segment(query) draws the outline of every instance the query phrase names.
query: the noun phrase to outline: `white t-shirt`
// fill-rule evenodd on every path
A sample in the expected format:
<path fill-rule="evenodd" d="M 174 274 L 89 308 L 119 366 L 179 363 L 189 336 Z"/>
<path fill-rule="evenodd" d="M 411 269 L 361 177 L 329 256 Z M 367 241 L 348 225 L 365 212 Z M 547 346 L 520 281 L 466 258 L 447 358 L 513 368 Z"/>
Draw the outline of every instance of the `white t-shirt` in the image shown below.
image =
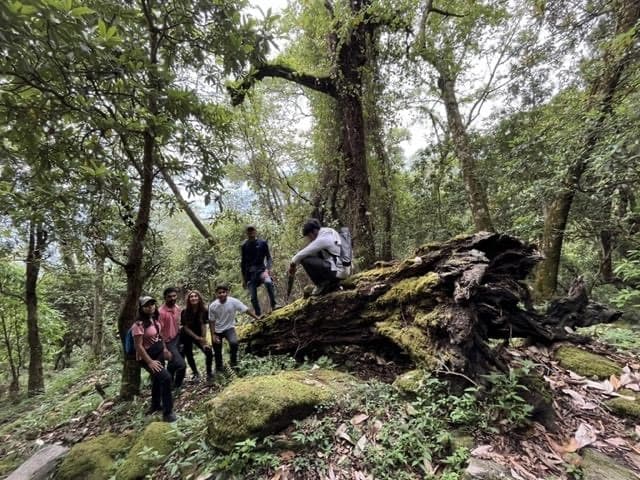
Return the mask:
<path fill-rule="evenodd" d="M 214 329 L 216 333 L 220 333 L 228 329 L 235 327 L 235 316 L 236 312 L 245 313 L 248 309 L 248 307 L 234 297 L 228 296 L 225 302 L 223 304 L 217 299 L 210 304 L 209 309 L 209 323 L 214 322 Z"/>

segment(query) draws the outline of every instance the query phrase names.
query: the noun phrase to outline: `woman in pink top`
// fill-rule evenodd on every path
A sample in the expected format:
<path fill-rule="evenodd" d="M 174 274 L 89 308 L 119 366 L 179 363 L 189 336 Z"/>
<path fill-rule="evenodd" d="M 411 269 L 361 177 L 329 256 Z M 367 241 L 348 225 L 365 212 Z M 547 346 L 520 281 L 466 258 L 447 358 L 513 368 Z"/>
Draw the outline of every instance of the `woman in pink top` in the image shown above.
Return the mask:
<path fill-rule="evenodd" d="M 164 421 L 171 422 L 177 420 L 173 411 L 173 401 L 171 389 L 171 377 L 164 365 L 165 359 L 169 359 L 170 355 L 160 335 L 160 326 L 157 321 L 158 313 L 156 307 L 156 301 L 152 297 L 144 296 L 139 299 L 139 306 L 138 317 L 132 328 L 137 357 L 141 366 L 150 373 L 152 380 L 152 392 L 151 405 L 146 413 L 151 414 L 162 409 Z"/>

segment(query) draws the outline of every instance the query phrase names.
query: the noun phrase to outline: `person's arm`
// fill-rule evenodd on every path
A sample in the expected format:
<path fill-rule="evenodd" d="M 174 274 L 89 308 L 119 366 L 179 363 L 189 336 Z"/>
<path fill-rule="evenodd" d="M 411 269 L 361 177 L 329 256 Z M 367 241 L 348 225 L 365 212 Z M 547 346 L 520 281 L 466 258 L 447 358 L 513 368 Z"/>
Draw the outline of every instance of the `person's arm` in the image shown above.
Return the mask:
<path fill-rule="evenodd" d="M 240 268 L 241 266 L 242 284 L 243 288 L 246 288 L 248 275 L 247 274 L 248 267 L 247 266 L 247 261 L 245 251 L 245 244 L 244 242 L 240 245 L 241 255 L 241 263 Z"/>
<path fill-rule="evenodd" d="M 143 335 L 134 335 L 134 342 L 135 346 L 138 356 L 141 360 L 145 362 L 152 372 L 160 372 L 163 368 L 162 364 L 157 360 L 153 360 L 148 354 L 146 350 L 143 346 Z"/>
<path fill-rule="evenodd" d="M 201 338 L 197 335 L 187 326 L 186 321 L 186 310 L 181 311 L 181 322 L 180 322 L 183 329 L 187 334 L 197 341 L 201 341 Z"/>
<path fill-rule="evenodd" d="M 210 306 L 209 311 L 209 315 L 208 315 L 211 338 L 211 339 L 213 343 L 220 343 L 220 339 L 218 337 L 215 332 L 215 326 L 216 320 L 215 311 Z"/>
<path fill-rule="evenodd" d="M 236 299 L 233 300 L 235 300 L 234 304 L 237 312 L 245 313 L 251 317 L 255 320 L 260 320 L 260 317 L 256 315 L 256 314 L 240 301 Z"/>
<path fill-rule="evenodd" d="M 273 261 L 270 253 L 268 244 L 266 240 L 264 242 L 265 247 L 265 251 L 266 269 L 269 275 L 273 265 Z"/>
<path fill-rule="evenodd" d="M 317 253 L 323 250 L 327 250 L 335 245 L 331 235 L 323 234 L 324 235 L 319 235 L 316 239 L 309 243 L 306 247 L 302 249 L 292 258 L 291 263 L 296 265 L 300 263 L 302 259 Z"/>

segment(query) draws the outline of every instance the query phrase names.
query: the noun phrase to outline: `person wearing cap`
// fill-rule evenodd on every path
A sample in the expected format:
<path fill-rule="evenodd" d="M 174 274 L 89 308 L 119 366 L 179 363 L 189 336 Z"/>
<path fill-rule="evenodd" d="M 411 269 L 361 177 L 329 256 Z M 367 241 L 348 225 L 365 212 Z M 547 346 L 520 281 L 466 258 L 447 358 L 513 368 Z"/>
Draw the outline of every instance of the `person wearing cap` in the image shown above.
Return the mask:
<path fill-rule="evenodd" d="M 226 339 L 229 344 L 230 352 L 230 366 L 235 369 L 237 364 L 238 341 L 235 327 L 236 321 L 235 317 L 237 313 L 245 313 L 255 320 L 259 320 L 258 316 L 239 300 L 228 295 L 229 290 L 229 286 L 224 283 L 216 285 L 216 300 L 212 302 L 209 307 L 209 322 L 214 351 L 215 365 L 217 373 L 221 373 L 223 368 L 222 346 L 222 340 Z"/>
<path fill-rule="evenodd" d="M 273 310 L 277 308 L 274 287 L 270 272 L 272 265 L 272 259 L 267 241 L 262 239 L 258 238 L 256 227 L 252 225 L 248 225 L 245 230 L 247 238 L 241 245 L 241 270 L 243 281 L 243 288 L 248 288 L 251 299 L 251 303 L 257 316 L 261 316 L 261 308 L 258 300 L 257 289 L 263 283 L 268 293 L 271 309 Z"/>
<path fill-rule="evenodd" d="M 297 265 L 301 264 L 307 274 L 315 286 L 312 295 L 321 295 L 338 289 L 340 279 L 345 277 L 346 270 L 338 260 L 340 253 L 341 240 L 337 231 L 332 228 L 322 227 L 318 219 L 309 219 L 303 224 L 302 235 L 309 240 L 308 245 L 302 249 L 292 258 L 289 268 L 289 276 L 295 275 Z"/>
<path fill-rule="evenodd" d="M 152 393 L 151 404 L 146 413 L 151 414 L 162 409 L 164 421 L 174 422 L 176 417 L 173 411 L 173 401 L 171 389 L 171 377 L 164 364 L 165 359 L 170 359 L 171 354 L 166 347 L 162 339 L 160 326 L 157 320 L 158 316 L 155 299 L 149 296 L 144 296 L 139 299 L 138 316 L 132 327 L 132 331 L 136 353 L 136 357 L 142 367 L 149 372 L 152 380 Z"/>
<path fill-rule="evenodd" d="M 185 378 L 186 370 L 186 364 L 179 350 L 180 325 L 181 323 L 181 309 L 177 304 L 178 290 L 174 287 L 168 287 L 163 291 L 164 303 L 158 310 L 159 314 L 158 318 L 161 328 L 161 335 L 165 343 L 167 348 L 171 353 L 171 359 L 168 363 L 167 368 L 171 376 L 174 388 L 179 391 Z"/>

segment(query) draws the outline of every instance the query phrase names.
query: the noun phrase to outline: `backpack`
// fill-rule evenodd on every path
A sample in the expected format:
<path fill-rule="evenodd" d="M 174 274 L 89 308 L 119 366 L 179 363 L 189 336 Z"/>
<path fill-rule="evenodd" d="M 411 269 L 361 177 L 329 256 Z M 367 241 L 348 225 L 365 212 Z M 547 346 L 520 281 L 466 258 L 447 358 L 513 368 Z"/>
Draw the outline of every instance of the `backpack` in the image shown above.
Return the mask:
<path fill-rule="evenodd" d="M 134 338 L 132 330 L 133 328 L 133 324 L 128 330 L 125 336 L 124 341 L 124 353 L 127 355 L 133 355 L 135 352 L 135 345 Z"/>
<path fill-rule="evenodd" d="M 350 267 L 352 262 L 352 258 L 353 254 L 352 249 L 352 237 L 350 231 L 348 227 L 341 227 L 338 231 L 339 236 L 341 241 L 339 258 L 341 262 L 344 267 Z"/>

